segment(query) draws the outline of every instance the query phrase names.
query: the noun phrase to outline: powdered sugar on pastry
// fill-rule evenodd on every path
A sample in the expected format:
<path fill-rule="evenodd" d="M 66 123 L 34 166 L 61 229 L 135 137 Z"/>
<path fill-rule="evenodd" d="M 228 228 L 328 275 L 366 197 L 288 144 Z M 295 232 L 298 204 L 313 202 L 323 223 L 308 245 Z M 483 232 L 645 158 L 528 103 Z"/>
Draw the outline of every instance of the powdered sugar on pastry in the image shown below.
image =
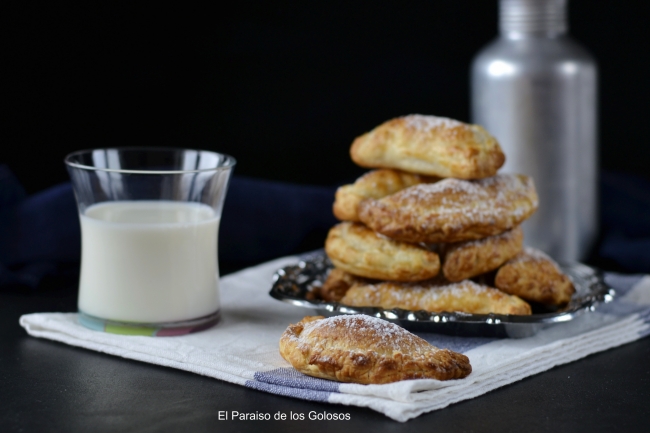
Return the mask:
<path fill-rule="evenodd" d="M 398 325 L 380 319 L 365 315 L 341 315 L 322 320 L 310 322 L 305 325 L 301 334 L 308 339 L 312 333 L 328 328 L 330 332 L 338 328 L 343 328 L 351 332 L 370 337 L 371 343 L 370 351 L 379 347 L 395 351 L 400 350 L 400 340 L 409 339 L 413 339 L 414 335 Z"/>
<path fill-rule="evenodd" d="M 438 282 L 416 283 L 410 283 L 382 282 L 374 284 L 356 284 L 350 288 L 340 302 L 342 305 L 357 306 L 380 307 L 385 309 L 398 308 L 415 311 L 422 310 L 433 312 L 462 312 L 476 314 L 485 314 L 489 313 L 527 315 L 532 313 L 529 305 L 515 296 L 510 296 L 496 289 L 477 284 L 468 280 L 456 283 L 442 283 Z"/>
<path fill-rule="evenodd" d="M 367 226 L 391 238 L 407 242 L 444 243 L 474 240 L 501 233 L 518 225 L 532 214 L 538 208 L 538 199 L 532 179 L 524 175 L 500 174 L 490 178 L 472 181 L 453 179 L 446 179 L 433 184 L 422 184 L 413 186 L 379 200 L 365 199 L 359 206 L 359 217 Z"/>
<path fill-rule="evenodd" d="M 405 190 L 403 196 L 404 200 L 411 201 L 421 200 L 427 196 L 433 194 L 462 194 L 473 195 L 479 198 L 488 198 L 489 195 L 483 186 L 477 182 L 448 178 L 433 184 L 423 184 L 412 187 Z"/>
<path fill-rule="evenodd" d="M 442 177 L 449 177 L 467 179 L 477 179 L 493 176 L 504 163 L 505 157 L 497 141 L 479 125 L 466 124 L 449 118 L 414 114 L 390 120 L 354 140 L 350 150 L 353 161 L 362 167 L 399 169 L 412 173 Z"/>
<path fill-rule="evenodd" d="M 461 122 L 450 118 L 426 115 L 412 114 L 404 117 L 406 127 L 415 129 L 422 132 L 427 133 L 432 129 L 443 127 L 444 128 L 449 128 L 460 127 L 466 125 Z"/>
<path fill-rule="evenodd" d="M 486 292 L 487 286 L 481 286 L 469 280 L 445 285 L 428 285 L 412 284 L 404 285 L 402 290 L 396 290 L 390 294 L 390 299 L 401 305 L 414 305 L 418 302 L 426 303 L 435 302 L 443 297 L 458 298 L 469 295 L 479 295 Z M 384 289 L 381 283 L 365 285 L 362 294 L 362 299 L 371 302 L 381 296 Z M 402 308 L 397 306 L 388 308 Z M 345 304 L 345 299 L 341 302 Z M 357 284 L 357 288 L 361 286 Z"/>

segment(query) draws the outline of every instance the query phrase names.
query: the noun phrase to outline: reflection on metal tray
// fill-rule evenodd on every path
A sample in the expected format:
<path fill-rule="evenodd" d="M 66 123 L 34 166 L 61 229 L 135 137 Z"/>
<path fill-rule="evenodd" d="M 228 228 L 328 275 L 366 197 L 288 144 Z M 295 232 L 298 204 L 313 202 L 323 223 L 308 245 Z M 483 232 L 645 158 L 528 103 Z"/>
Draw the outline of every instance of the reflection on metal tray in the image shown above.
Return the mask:
<path fill-rule="evenodd" d="M 592 311 L 601 303 L 611 302 L 615 294 L 614 290 L 604 283 L 602 273 L 598 270 L 580 263 L 561 264 L 561 268 L 572 280 L 576 290 L 569 304 L 561 309 L 554 310 L 544 310 L 534 306 L 532 315 L 526 316 L 491 314 L 471 314 L 455 312 L 443 312 L 411 311 L 399 309 L 385 309 L 373 307 L 352 307 L 333 302 L 329 302 L 318 299 L 315 289 L 321 286 L 332 266 L 324 252 L 320 251 L 304 257 L 298 264 L 281 268 L 274 274 L 272 287 L 270 294 L 273 298 L 298 306 L 313 309 L 319 314 L 326 316 L 345 314 L 365 314 L 391 321 L 415 332 L 431 332 L 467 336 L 505 337 L 518 338 L 532 336 L 544 327 L 557 323 L 569 321 L 587 311 Z"/>

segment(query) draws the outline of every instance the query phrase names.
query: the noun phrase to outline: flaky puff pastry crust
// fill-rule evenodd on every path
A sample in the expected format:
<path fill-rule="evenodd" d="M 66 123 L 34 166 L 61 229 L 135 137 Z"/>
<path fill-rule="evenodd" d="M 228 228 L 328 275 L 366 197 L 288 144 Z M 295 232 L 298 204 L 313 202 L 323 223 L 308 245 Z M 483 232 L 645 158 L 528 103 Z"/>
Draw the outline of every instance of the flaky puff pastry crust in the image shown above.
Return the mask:
<path fill-rule="evenodd" d="M 431 183 L 440 179 L 436 177 L 424 176 L 391 169 L 377 169 L 369 172 L 360 177 L 352 184 L 345 185 L 338 188 L 335 195 L 335 201 L 333 205 L 333 213 L 339 220 L 346 221 L 359 221 L 357 209 L 361 201 L 368 198 L 379 199 L 414 185 L 422 183 Z"/>
<path fill-rule="evenodd" d="M 489 178 L 472 181 L 453 179 L 444 179 L 436 183 L 415 185 L 379 200 L 369 199 L 363 200 L 359 206 L 359 217 L 368 227 L 393 239 L 415 243 L 447 243 L 474 240 L 499 234 L 517 226 L 535 212 L 538 206 L 538 198 L 532 179 L 528 176 L 516 174 L 499 174 Z"/>
<path fill-rule="evenodd" d="M 357 315 L 326 318 L 319 316 L 306 317 L 300 322 L 289 326 L 280 339 L 280 355 L 300 372 L 311 376 L 343 382 L 366 384 L 382 384 L 412 379 L 431 379 L 444 380 L 464 378 L 471 373 L 471 366 L 468 358 L 464 355 L 445 349 L 439 349 L 419 337 L 392 323 L 368 316 Z"/>
<path fill-rule="evenodd" d="M 325 245 L 325 252 L 336 267 L 357 276 L 375 279 L 402 281 L 419 281 L 431 278 L 437 275 L 440 269 L 439 255 L 422 246 L 392 240 L 374 232 L 362 224 L 349 222 L 342 222 L 330 229 Z"/>
<path fill-rule="evenodd" d="M 562 305 L 568 303 L 575 290 L 570 278 L 561 271 L 558 266 L 549 256 L 538 250 L 526 246 L 523 251 L 507 262 L 500 268 L 495 277 L 495 286 L 502 291 L 515 295 L 527 300 L 549 305 Z"/>
<path fill-rule="evenodd" d="M 352 160 L 362 167 L 379 168 L 393 168 L 415 173 L 426 175 L 467 179 L 476 179 L 493 176 L 505 161 L 505 157 L 496 139 L 480 126 L 463 123 L 449 118 L 414 114 L 389 120 L 371 131 L 355 139 L 350 150 Z"/>
<path fill-rule="evenodd" d="M 386 309 L 398 308 L 415 311 L 424 310 L 430 312 L 461 312 L 473 314 L 494 314 L 531 315 L 531 306 L 518 297 L 510 295 L 496 289 L 465 280 L 461 282 L 453 283 L 438 281 L 415 283 L 382 282 L 374 284 L 354 284 L 340 301 L 343 305 L 363 307 L 380 307 Z"/>
<path fill-rule="evenodd" d="M 442 270 L 446 279 L 452 282 L 464 280 L 496 269 L 522 250 L 523 242 L 523 232 L 520 226 L 500 234 L 473 241 L 469 241 L 444 245 L 443 262 Z"/>

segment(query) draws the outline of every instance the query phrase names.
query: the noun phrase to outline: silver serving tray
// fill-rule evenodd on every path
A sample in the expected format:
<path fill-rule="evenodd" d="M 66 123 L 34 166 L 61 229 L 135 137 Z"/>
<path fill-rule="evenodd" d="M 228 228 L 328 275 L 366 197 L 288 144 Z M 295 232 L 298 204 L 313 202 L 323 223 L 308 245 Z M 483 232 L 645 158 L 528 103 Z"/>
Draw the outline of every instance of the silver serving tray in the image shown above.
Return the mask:
<path fill-rule="evenodd" d="M 533 305 L 533 314 L 529 316 L 490 314 L 471 314 L 456 312 L 442 312 L 412 311 L 400 309 L 386 309 L 374 307 L 351 307 L 335 302 L 329 302 L 318 299 L 315 295 L 315 290 L 322 285 L 332 265 L 322 250 L 302 257 L 297 264 L 279 269 L 273 276 L 273 285 L 269 295 L 276 299 L 297 306 L 315 310 L 319 315 L 330 316 L 344 314 L 364 314 L 384 319 L 416 332 L 431 332 L 455 335 L 470 336 L 522 338 L 534 335 L 541 329 L 553 324 L 570 321 L 588 311 L 594 311 L 599 304 L 612 301 L 615 295 L 614 290 L 605 283 L 601 271 L 580 263 L 559 264 L 563 271 L 572 279 L 576 290 L 570 302 L 563 308 L 554 310 L 538 305 Z"/>

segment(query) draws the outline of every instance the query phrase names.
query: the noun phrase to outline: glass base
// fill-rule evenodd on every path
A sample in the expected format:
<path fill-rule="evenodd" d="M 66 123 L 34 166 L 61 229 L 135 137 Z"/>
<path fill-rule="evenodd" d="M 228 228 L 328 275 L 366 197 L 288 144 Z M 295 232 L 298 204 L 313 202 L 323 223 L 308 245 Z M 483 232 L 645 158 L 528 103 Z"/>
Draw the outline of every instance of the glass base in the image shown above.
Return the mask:
<path fill-rule="evenodd" d="M 98 331 L 116 334 L 138 336 L 179 336 L 201 331 L 209 328 L 217 324 L 220 319 L 220 310 L 214 313 L 197 319 L 185 321 L 160 323 L 142 323 L 122 322 L 99 318 L 87 314 L 80 310 L 78 311 L 78 323 L 87 328 Z"/>

